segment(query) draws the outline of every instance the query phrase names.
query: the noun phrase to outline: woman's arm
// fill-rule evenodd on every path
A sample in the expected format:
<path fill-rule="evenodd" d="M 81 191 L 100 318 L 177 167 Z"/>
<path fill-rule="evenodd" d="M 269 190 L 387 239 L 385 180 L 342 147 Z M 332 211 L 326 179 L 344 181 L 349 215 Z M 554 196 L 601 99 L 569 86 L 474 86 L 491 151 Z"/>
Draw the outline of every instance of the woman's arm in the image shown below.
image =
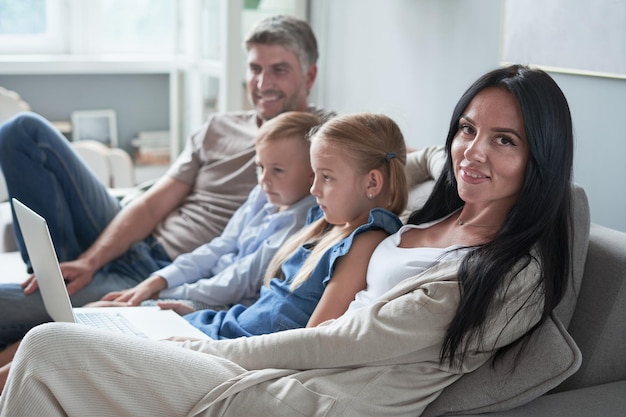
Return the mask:
<path fill-rule="evenodd" d="M 356 293 L 366 288 L 366 277 L 369 260 L 373 252 L 380 242 L 389 235 L 381 230 L 372 230 L 356 236 L 348 254 L 338 260 L 331 278 L 316 308 L 307 323 L 307 327 L 314 327 L 327 320 L 336 318 L 345 313 L 350 303 L 355 297 Z"/>
<path fill-rule="evenodd" d="M 349 312 L 314 328 L 296 329 L 260 336 L 229 340 L 194 342 L 185 347 L 226 358 L 247 369 L 281 368 L 286 369 L 308 369 L 356 366 L 389 360 L 428 348 L 438 350 L 446 327 L 456 310 L 459 295 L 458 284 L 455 280 L 458 264 L 450 261 L 446 268 L 436 267 L 437 271 L 404 281 L 387 294 L 385 298 L 369 306 Z"/>
<path fill-rule="evenodd" d="M 184 343 L 185 347 L 226 358 L 247 369 L 279 368 L 284 369 L 310 369 L 406 363 L 428 360 L 437 360 L 446 329 L 456 312 L 460 295 L 456 274 L 459 265 L 457 261 L 443 262 L 416 276 L 403 281 L 370 306 L 351 311 L 336 319 L 314 328 L 296 329 L 260 336 L 227 340 Z M 539 270 L 538 264 L 533 262 L 517 275 L 508 289 L 504 300 L 498 301 L 498 306 L 487 319 L 487 331 L 479 346 L 473 346 L 477 351 L 490 350 L 509 344 L 527 332 L 541 316 L 541 309 L 534 307 L 520 310 L 520 306 L 528 304 L 530 299 L 537 297 L 535 277 Z"/>

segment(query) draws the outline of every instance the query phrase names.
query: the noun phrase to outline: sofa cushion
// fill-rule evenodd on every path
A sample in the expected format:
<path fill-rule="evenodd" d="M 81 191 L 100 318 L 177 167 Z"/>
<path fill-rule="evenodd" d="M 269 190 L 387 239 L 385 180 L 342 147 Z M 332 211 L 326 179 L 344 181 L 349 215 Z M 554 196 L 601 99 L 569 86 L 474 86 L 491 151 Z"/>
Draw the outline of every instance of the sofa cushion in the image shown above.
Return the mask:
<path fill-rule="evenodd" d="M 427 417 L 446 415 L 483 413 L 506 410 L 526 403 L 554 388 L 574 373 L 580 366 L 582 359 L 580 351 L 557 317 L 553 314 L 533 335 L 531 341 L 518 356 L 519 345 L 492 368 L 490 362 L 471 373 L 464 376 L 443 391 L 441 395 L 427 407 L 422 416 Z"/>
<path fill-rule="evenodd" d="M 485 415 L 466 414 L 454 416 L 459 417 L 531 417 L 587 417 L 591 416 L 612 417 L 626 417 L 626 379 L 608 384 L 597 385 L 586 388 L 542 396 L 524 406 L 501 412 Z"/>
<path fill-rule="evenodd" d="M 576 389 L 626 379 L 625 343 L 626 339 L 626 233 L 614 230 L 595 224 L 592 227 L 587 261 L 585 267 L 585 276 L 572 322 L 568 329 L 583 354 L 583 362 L 578 372 L 558 387 L 557 391 Z"/>
<path fill-rule="evenodd" d="M 571 245 L 570 286 L 569 284 L 563 298 L 555 310 L 557 316 L 567 329 L 568 328 L 575 309 L 583 278 L 588 249 L 590 228 L 590 213 L 588 199 L 584 190 L 579 186 L 574 184 L 571 191 L 572 199 L 572 234 Z"/>

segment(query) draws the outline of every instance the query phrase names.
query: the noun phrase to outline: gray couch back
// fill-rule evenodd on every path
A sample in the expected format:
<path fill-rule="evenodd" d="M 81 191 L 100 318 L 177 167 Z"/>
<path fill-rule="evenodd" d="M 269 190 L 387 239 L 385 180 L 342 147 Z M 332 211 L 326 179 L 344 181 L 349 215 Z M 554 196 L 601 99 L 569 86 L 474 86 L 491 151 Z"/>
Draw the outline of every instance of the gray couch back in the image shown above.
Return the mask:
<path fill-rule="evenodd" d="M 592 223 L 583 280 L 575 310 L 568 330 L 582 353 L 582 363 L 578 371 L 554 390 L 555 392 L 587 387 L 626 379 L 626 233 L 621 232 Z"/>

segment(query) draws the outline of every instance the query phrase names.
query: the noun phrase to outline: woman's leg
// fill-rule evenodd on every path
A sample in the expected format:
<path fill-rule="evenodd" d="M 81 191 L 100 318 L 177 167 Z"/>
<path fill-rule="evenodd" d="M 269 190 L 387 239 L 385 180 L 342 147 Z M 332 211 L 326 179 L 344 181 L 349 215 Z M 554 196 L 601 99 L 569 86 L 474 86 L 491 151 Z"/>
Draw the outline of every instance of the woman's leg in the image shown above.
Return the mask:
<path fill-rule="evenodd" d="M 7 380 L 9 371 L 10 371 L 11 362 L 10 362 L 0 367 L 0 397 L 1 395 Z"/>
<path fill-rule="evenodd" d="M 7 384 L 0 400 L 0 415 L 10 415 L 83 416 L 88 415 L 145 416 L 185 416 L 209 392 L 224 382 L 241 374 L 245 370 L 232 363 L 212 356 L 182 348 L 172 342 L 156 342 L 92 329 L 76 324 L 53 323 L 39 326 L 27 334 L 16 355 Z"/>
<path fill-rule="evenodd" d="M 107 192 L 106 188 L 91 172 L 72 149 L 67 139 L 47 121 L 39 115 L 32 113 L 21 113 L 0 126 L 0 167 L 4 174 L 9 196 L 17 198 L 46 219 L 60 261 L 64 261 L 74 259 L 90 246 L 120 209 L 119 202 Z M 28 264 L 28 259 L 21 234 L 16 227 L 17 244 L 24 259 Z"/>

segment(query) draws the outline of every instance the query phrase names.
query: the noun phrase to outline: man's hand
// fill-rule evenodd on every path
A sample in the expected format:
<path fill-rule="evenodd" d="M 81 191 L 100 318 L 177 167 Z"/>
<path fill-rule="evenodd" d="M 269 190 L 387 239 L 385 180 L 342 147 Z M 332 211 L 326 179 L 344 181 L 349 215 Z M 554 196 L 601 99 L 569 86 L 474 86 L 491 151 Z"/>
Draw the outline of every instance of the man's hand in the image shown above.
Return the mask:
<path fill-rule="evenodd" d="M 70 296 L 74 294 L 91 282 L 96 269 L 93 269 L 87 261 L 82 259 L 77 259 L 77 260 L 61 263 L 60 266 L 64 280 L 66 281 L 66 285 Z"/>
<path fill-rule="evenodd" d="M 61 273 L 66 283 L 67 289 L 70 296 L 74 294 L 82 288 L 89 284 L 93 278 L 95 271 L 90 266 L 86 260 L 78 259 L 74 261 L 66 262 L 60 264 Z M 38 284 L 35 275 L 31 275 L 28 279 L 24 281 L 21 285 L 26 295 L 33 294 L 38 288 Z"/>
<path fill-rule="evenodd" d="M 23 289 L 24 293 L 27 295 L 29 295 L 35 292 L 38 288 L 38 283 L 37 283 L 35 275 L 34 274 L 29 276 L 25 281 L 20 284 Z"/>
<path fill-rule="evenodd" d="M 160 276 L 155 275 L 148 278 L 134 287 L 126 290 L 110 292 L 101 298 L 102 301 L 107 301 L 122 302 L 128 305 L 137 306 L 143 301 L 152 298 L 157 298 L 159 292 L 163 289 L 167 288 L 167 282 Z"/>

